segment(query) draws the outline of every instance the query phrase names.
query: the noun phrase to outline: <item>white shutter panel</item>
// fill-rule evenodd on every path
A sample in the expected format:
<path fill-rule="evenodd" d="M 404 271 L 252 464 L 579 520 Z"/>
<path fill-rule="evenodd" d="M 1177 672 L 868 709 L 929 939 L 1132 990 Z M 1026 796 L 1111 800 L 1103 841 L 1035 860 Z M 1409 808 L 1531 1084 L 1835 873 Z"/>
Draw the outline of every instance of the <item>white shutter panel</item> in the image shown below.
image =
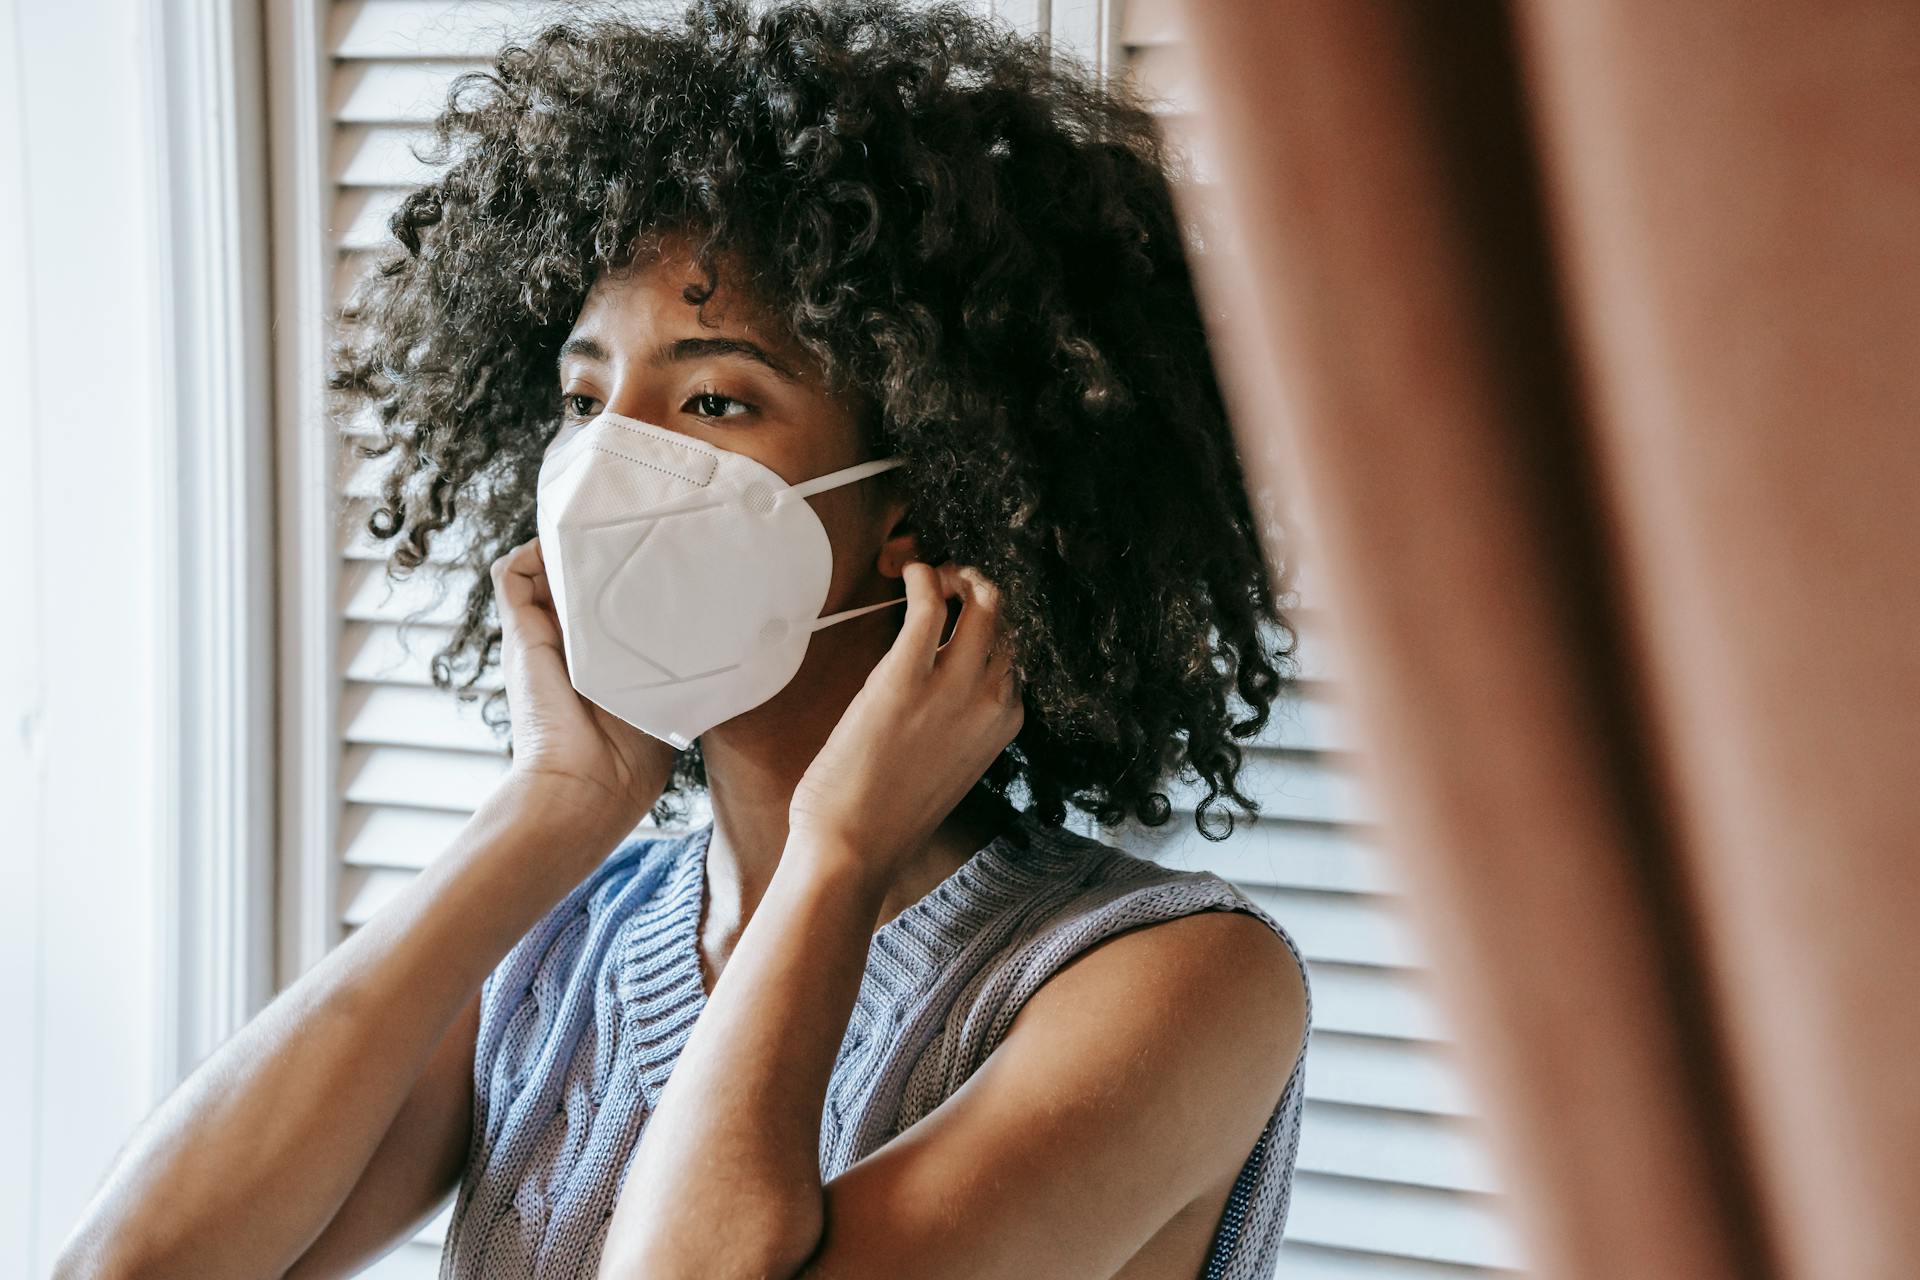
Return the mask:
<path fill-rule="evenodd" d="M 1278 1273 L 1283 1277 L 1400 1280 L 1509 1276 L 1524 1265 L 1442 1021 L 1426 990 L 1418 946 L 1405 927 L 1392 872 L 1371 845 L 1372 808 L 1352 772 L 1352 747 L 1338 707 L 1339 682 L 1319 633 L 1313 583 L 1304 578 L 1297 587 L 1307 607 L 1297 613 L 1303 678 L 1297 694 L 1249 751 L 1245 790 L 1263 804 L 1262 816 L 1217 845 L 1198 837 L 1189 815 L 1198 793 L 1184 788 L 1173 795 L 1181 813 L 1157 833 L 1127 829 L 1126 839 L 1168 865 L 1210 869 L 1232 880 L 1288 927 L 1307 959 L 1314 993 L 1314 1030 L 1307 1069 L 1307 1098 L 1292 1204 Z M 1165 130 L 1185 149 L 1194 149 L 1192 69 L 1181 31 L 1182 0 L 1125 0 L 1117 62 L 1155 99 Z M 1214 177 L 1205 151 L 1191 150 L 1195 180 L 1207 184 Z"/>

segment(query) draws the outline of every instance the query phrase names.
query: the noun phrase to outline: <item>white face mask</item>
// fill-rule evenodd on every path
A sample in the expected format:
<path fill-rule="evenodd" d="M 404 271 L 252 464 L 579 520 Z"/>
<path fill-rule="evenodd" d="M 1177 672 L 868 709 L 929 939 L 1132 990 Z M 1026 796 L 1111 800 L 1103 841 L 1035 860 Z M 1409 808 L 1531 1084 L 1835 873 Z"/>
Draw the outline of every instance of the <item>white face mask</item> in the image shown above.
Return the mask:
<path fill-rule="evenodd" d="M 901 465 L 902 457 L 869 461 L 793 485 L 751 458 L 648 423 L 607 412 L 562 432 L 547 447 L 538 480 L 537 527 L 572 683 L 582 696 L 628 723 L 683 750 L 703 731 L 765 702 L 787 685 L 801 665 L 813 631 L 905 600 L 905 596 L 820 617 L 830 587 L 832 552 L 827 532 L 806 498 Z"/>

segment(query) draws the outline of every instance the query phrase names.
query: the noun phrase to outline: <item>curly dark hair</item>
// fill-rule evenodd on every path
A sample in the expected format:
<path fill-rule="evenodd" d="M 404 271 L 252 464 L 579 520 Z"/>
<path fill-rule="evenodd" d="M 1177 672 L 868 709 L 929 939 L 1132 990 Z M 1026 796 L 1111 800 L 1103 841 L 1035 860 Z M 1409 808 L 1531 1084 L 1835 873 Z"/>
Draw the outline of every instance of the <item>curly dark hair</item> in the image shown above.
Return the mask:
<path fill-rule="evenodd" d="M 1196 827 L 1219 840 L 1235 825 L 1222 797 L 1258 813 L 1238 787 L 1243 741 L 1259 733 L 1292 676 L 1294 639 L 1262 544 L 1280 525 L 1252 511 L 1211 355 L 1171 186 L 1187 169 L 1139 90 L 955 4 L 852 0 L 751 7 L 739 0 L 697 0 L 671 23 L 582 5 L 453 82 L 432 130 L 437 179 L 410 192 L 387 222 L 393 241 L 335 318 L 329 380 L 338 407 L 378 423 L 381 439 L 357 446 L 367 458 L 397 452 L 367 523 L 396 579 L 424 564 L 436 533 L 459 538 L 458 554 L 437 556 L 474 572 L 462 619 L 432 664 L 434 684 L 470 699 L 502 642 L 486 565 L 535 533 L 535 483 L 543 449 L 561 424 L 556 356 L 598 271 L 621 269 L 648 235 L 686 234 L 710 297 L 723 257 L 749 277 L 730 281 L 785 326 L 834 388 L 856 388 L 872 406 L 872 446 L 910 459 L 904 476 L 924 557 L 976 565 L 999 585 L 1026 704 L 1025 726 L 980 784 L 1057 824 L 1071 805 L 1103 824 L 1167 822 L 1172 777 L 1197 780 Z M 657 817 L 706 780 L 696 744 L 682 755 Z M 482 714 L 502 728 L 504 693 L 493 691 Z"/>

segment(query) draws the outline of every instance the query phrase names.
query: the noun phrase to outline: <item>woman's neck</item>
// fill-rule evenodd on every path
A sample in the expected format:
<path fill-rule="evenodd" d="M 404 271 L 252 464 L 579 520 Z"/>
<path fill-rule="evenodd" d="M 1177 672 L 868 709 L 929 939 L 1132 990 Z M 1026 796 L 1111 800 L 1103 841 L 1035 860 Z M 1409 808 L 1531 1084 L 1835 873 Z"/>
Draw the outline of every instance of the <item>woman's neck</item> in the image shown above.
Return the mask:
<path fill-rule="evenodd" d="M 715 976 L 767 890 L 788 840 L 788 807 L 800 780 L 891 643 L 896 624 L 882 612 L 840 624 L 813 641 L 798 672 L 781 693 L 752 710 L 702 734 L 699 741 L 715 823 L 706 854 L 707 880 L 701 928 L 702 949 Z M 923 896 L 1008 826 L 1016 811 L 996 797 L 978 793 L 952 811 L 920 849 L 904 857 L 880 911 L 877 927 Z"/>
<path fill-rule="evenodd" d="M 812 737 L 788 719 L 785 733 L 747 733 L 737 722 L 702 736 L 701 747 L 714 823 L 706 854 L 707 881 L 700 933 L 711 973 L 717 974 L 768 888 L 788 840 L 788 808 L 795 788 L 832 726 Z M 1003 799 L 978 791 L 950 812 L 920 849 L 903 858 L 876 922 L 876 928 L 931 890 L 1005 829 L 1017 814 Z"/>

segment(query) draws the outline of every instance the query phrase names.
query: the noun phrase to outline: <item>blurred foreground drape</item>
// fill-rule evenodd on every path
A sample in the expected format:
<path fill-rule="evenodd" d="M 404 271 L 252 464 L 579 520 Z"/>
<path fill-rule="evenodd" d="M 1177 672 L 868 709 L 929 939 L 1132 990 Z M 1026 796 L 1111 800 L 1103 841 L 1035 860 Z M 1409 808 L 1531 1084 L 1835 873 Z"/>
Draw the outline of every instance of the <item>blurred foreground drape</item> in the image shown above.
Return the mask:
<path fill-rule="evenodd" d="M 1217 341 L 1254 478 L 1306 498 L 1326 603 L 1397 856 L 1541 1274 L 1571 1277 L 1908 1277 L 1920 1275 L 1920 133 L 1920 6 L 1909 0 L 1583 0 L 1515 6 L 1375 0 L 1189 0 L 1203 119 L 1237 271 L 1202 282 L 1234 315 Z"/>

